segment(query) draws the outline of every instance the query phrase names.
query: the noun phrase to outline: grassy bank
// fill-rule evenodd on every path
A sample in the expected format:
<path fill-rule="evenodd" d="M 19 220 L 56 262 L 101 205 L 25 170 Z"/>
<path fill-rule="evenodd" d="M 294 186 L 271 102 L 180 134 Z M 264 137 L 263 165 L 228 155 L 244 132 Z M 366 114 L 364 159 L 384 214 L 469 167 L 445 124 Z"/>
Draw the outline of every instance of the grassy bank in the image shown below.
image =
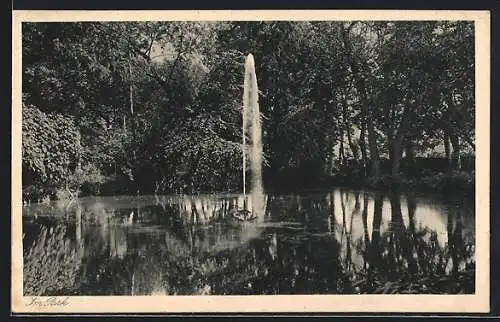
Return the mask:
<path fill-rule="evenodd" d="M 371 177 L 363 178 L 344 175 L 337 175 L 328 180 L 332 186 L 342 186 L 361 189 L 366 188 L 380 190 L 400 192 L 412 191 L 419 192 L 439 194 L 461 194 L 469 196 L 474 196 L 475 188 L 475 175 L 474 171 L 470 172 L 460 171 L 453 171 L 449 172 L 437 172 L 425 174 L 420 177 L 411 177 L 403 174 L 396 176 L 387 174 L 377 177 Z"/>
<path fill-rule="evenodd" d="M 403 192 L 410 191 L 437 194 L 460 194 L 470 197 L 474 197 L 475 187 L 475 172 L 451 171 L 449 172 L 436 172 L 428 173 L 419 177 L 411 177 L 403 174 L 398 176 L 384 175 L 377 177 L 362 177 L 356 174 L 339 174 L 329 177 L 310 178 L 306 179 L 288 176 L 267 180 L 265 190 L 271 193 L 300 193 L 322 191 L 336 187 L 345 187 L 355 189 L 370 189 L 386 191 Z M 65 188 L 48 186 L 37 187 L 32 185 L 23 188 L 23 200 L 34 202 L 42 202 L 56 199 L 61 200 L 87 196 L 132 195 L 139 194 L 153 194 L 155 191 L 139 191 L 136 184 L 110 178 L 96 182 L 83 183 L 78 190 L 70 190 Z M 215 191 L 196 191 L 200 193 L 215 193 Z M 161 193 L 175 193 L 175 191 L 167 191 Z"/>
<path fill-rule="evenodd" d="M 459 171 L 455 171 L 445 173 L 441 172 L 429 174 L 418 178 L 407 177 L 402 175 L 398 176 L 387 175 L 376 178 L 368 178 L 365 182 L 365 186 L 372 188 L 379 189 L 401 191 L 413 191 L 443 194 L 461 194 L 473 196 L 475 189 L 475 176 L 474 172 L 471 173 Z"/>
<path fill-rule="evenodd" d="M 329 177 L 325 176 L 313 177 L 303 177 L 287 175 L 271 178 L 266 181 L 265 191 L 275 193 L 300 193 L 319 192 L 338 187 L 343 187 L 353 189 L 366 189 L 397 192 L 417 192 L 444 195 L 450 194 L 455 195 L 464 195 L 468 197 L 473 197 L 475 190 L 475 175 L 474 171 L 470 172 L 462 171 L 451 171 L 447 172 L 429 172 L 425 173 L 420 176 L 411 176 L 403 174 L 396 176 L 387 174 L 376 177 L 364 177 L 358 172 L 343 172 Z"/>

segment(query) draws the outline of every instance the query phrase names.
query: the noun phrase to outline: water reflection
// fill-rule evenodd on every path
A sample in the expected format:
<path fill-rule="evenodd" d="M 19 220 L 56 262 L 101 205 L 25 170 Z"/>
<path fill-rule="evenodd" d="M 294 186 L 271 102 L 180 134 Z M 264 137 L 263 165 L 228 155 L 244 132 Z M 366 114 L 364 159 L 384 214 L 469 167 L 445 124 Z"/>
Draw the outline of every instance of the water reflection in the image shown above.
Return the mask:
<path fill-rule="evenodd" d="M 39 295 L 49 288 L 38 285 L 50 282 L 50 269 L 57 266 L 76 275 L 71 284 L 54 290 L 51 294 L 111 295 L 178 294 L 264 294 L 445 293 L 474 292 L 474 214 L 473 201 L 452 199 L 436 201 L 409 194 L 400 195 L 338 189 L 331 192 L 299 196 L 268 195 L 246 200 L 241 195 L 157 196 L 103 198 L 83 198 L 72 204 L 31 205 L 24 209 L 25 261 L 33 267 L 38 266 L 36 279 L 33 272 L 25 269 L 25 295 Z M 257 220 L 248 222 L 238 220 L 234 215 L 246 202 L 249 210 L 259 209 Z M 37 245 L 63 243 L 68 246 L 57 248 L 58 253 L 48 263 L 42 253 L 51 251 L 40 246 L 33 252 L 32 241 L 38 241 Z M 41 227 L 64 227 L 64 234 L 48 243 L 39 238 L 47 235 Z M 77 264 L 67 266 L 67 258 L 74 258 Z"/>

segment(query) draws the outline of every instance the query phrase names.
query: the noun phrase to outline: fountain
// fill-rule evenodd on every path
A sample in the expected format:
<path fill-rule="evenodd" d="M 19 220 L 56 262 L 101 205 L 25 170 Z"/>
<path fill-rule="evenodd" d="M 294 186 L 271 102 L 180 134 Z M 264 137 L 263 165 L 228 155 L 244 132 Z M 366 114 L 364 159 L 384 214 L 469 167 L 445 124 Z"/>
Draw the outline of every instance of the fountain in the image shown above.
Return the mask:
<path fill-rule="evenodd" d="M 261 119 L 258 100 L 258 89 L 254 58 L 252 54 L 249 54 L 246 59 L 245 64 L 244 89 L 243 98 L 243 109 L 242 113 L 243 121 L 242 133 L 243 147 L 243 197 L 244 199 L 243 212 L 245 216 L 252 214 L 254 218 L 263 212 L 263 203 L 262 168 L 262 140 Z M 247 157 L 249 162 L 249 168 L 251 175 L 250 189 L 251 211 L 248 211 L 248 207 L 246 187 Z M 247 143 L 252 147 L 247 149 Z"/>

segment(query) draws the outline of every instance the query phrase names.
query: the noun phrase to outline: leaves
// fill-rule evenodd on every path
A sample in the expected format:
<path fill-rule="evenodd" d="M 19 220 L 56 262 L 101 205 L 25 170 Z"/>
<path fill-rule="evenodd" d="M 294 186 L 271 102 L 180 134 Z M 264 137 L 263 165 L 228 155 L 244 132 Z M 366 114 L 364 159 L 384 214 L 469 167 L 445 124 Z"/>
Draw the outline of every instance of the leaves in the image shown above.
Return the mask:
<path fill-rule="evenodd" d="M 70 156 L 76 153 L 71 145 L 79 132 L 81 145 L 79 152 L 84 163 L 95 167 L 104 174 L 129 178 L 144 190 L 151 189 L 160 176 L 175 180 L 179 168 L 188 168 L 193 186 L 203 183 L 218 185 L 217 179 L 209 181 L 211 168 L 215 179 L 226 173 L 233 187 L 237 187 L 241 160 L 241 103 L 245 55 L 255 54 L 263 128 L 264 150 L 269 171 L 276 173 L 284 169 L 310 168 L 311 161 L 322 176 L 337 153 L 338 144 L 348 138 L 351 152 L 344 152 L 350 159 L 359 157 L 365 143 L 364 130 L 367 124 L 373 125 L 372 136 L 382 155 L 389 155 L 399 128 L 405 135 L 404 142 L 411 141 L 419 153 L 426 153 L 442 143 L 444 126 L 451 126 L 468 145 L 474 145 L 474 29 L 472 23 L 443 21 L 407 22 L 266 21 L 262 22 L 152 22 L 23 23 L 23 102 L 36 107 L 39 111 L 28 110 L 23 130 L 25 165 L 42 183 L 55 182 L 63 177 L 61 167 L 72 163 Z M 66 116 L 73 120 L 71 124 L 63 120 Z M 412 120 L 402 126 L 404 118 Z M 344 35 L 352 47 L 346 46 Z M 58 138 L 58 145 L 52 142 L 53 138 Z"/>
<path fill-rule="evenodd" d="M 48 183 L 55 184 L 64 182 L 70 171 L 71 167 L 75 167 L 82 149 L 80 142 L 80 135 L 71 117 L 54 114 L 45 114 L 35 107 L 29 106 L 23 106 L 23 136 L 22 140 L 23 154 L 23 168 L 27 170 L 32 180 L 36 183 Z"/>

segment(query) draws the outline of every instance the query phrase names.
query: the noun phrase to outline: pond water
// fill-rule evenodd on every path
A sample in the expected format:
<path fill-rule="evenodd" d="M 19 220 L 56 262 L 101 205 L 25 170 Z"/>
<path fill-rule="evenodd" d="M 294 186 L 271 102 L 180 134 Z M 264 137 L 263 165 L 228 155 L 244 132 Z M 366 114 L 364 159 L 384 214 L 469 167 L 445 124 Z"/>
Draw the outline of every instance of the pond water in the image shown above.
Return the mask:
<path fill-rule="evenodd" d="M 474 293 L 474 234 L 475 226 L 474 201 L 461 198 L 431 198 L 407 194 L 401 195 L 341 189 L 334 189 L 328 192 L 298 195 L 264 195 L 260 201 L 263 207 L 250 222 L 234 218 L 235 209 L 243 208 L 244 197 L 240 195 L 156 196 L 133 196 L 81 198 L 75 201 L 28 205 L 23 208 L 24 277 L 24 295 L 156 295 L 177 294 L 182 295 L 302 294 L 411 293 Z M 251 199 L 248 206 L 252 210 Z"/>

